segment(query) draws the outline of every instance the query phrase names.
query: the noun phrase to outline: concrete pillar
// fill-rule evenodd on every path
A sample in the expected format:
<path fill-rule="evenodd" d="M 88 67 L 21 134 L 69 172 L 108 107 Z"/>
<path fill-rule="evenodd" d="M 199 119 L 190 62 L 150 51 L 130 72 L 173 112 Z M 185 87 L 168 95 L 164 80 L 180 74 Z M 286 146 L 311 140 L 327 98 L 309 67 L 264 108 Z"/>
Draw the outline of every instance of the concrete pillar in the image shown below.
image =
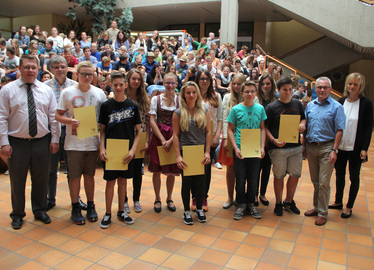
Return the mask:
<path fill-rule="evenodd" d="M 237 50 L 238 25 L 239 15 L 238 11 L 239 7 L 239 1 L 237 0 L 222 0 L 221 3 L 221 19 L 220 44 L 227 43 L 232 43 L 235 47 Z"/>

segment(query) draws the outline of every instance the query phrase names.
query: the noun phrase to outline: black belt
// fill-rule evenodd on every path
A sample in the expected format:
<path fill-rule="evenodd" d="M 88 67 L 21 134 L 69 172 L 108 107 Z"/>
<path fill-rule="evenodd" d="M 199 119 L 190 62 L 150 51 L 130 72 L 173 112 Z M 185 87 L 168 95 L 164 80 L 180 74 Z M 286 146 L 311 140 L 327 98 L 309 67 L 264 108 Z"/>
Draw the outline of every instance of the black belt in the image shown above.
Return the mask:
<path fill-rule="evenodd" d="M 329 143 L 335 141 L 333 140 L 329 140 L 331 141 L 321 142 L 307 142 L 315 146 L 318 146 Z"/>
<path fill-rule="evenodd" d="M 28 142 L 40 140 L 45 138 L 45 137 L 50 135 L 50 133 L 48 133 L 48 134 L 42 137 L 38 138 L 22 138 L 11 136 L 9 135 L 10 138 L 20 141 L 24 141 Z"/>

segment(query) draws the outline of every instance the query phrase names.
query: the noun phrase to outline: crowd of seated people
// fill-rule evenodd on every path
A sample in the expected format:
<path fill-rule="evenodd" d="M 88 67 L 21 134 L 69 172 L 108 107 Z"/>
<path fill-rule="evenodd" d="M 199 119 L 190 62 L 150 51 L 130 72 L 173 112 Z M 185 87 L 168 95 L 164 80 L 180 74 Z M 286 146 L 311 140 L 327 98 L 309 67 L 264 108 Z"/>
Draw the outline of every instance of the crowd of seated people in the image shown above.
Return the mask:
<path fill-rule="evenodd" d="M 23 54 L 34 54 L 40 61 L 40 68 L 37 80 L 42 80 L 42 76 L 48 73 L 52 78 L 53 76 L 48 63 L 50 58 L 55 55 L 61 55 L 67 59 L 68 65 L 68 78 L 77 81 L 77 65 L 83 61 L 90 61 L 96 68 L 93 81 L 93 85 L 99 85 L 100 78 L 105 77 L 110 83 L 110 72 L 119 71 L 126 73 L 132 68 L 145 69 L 144 79 L 146 83 L 147 92 L 153 93 L 153 89 L 163 90 L 163 76 L 170 71 L 170 67 L 175 66 L 178 83 L 177 92 L 181 87 L 183 82 L 193 80 L 197 72 L 205 69 L 209 70 L 213 79 L 214 89 L 222 94 L 229 92 L 229 84 L 233 76 L 238 73 L 242 73 L 248 78 L 258 83 L 259 77 L 264 73 L 270 73 L 276 82 L 282 75 L 282 67 L 270 62 L 266 69 L 263 55 L 259 49 L 250 51 L 245 45 L 237 49 L 230 43 L 220 44 L 214 33 L 209 33 L 209 37 L 203 38 L 198 42 L 188 33 L 185 39 L 178 41 L 174 36 L 161 37 L 156 29 L 150 37 L 142 32 L 138 33 L 136 39 L 123 31 L 117 28 L 117 23 L 113 21 L 110 28 L 99 35 L 95 41 L 83 31 L 78 39 L 74 30 L 64 33 L 58 33 L 58 28 L 52 27 L 50 36 L 47 31 L 42 31 L 39 25 L 31 27 L 21 26 L 18 31 L 14 31 L 10 40 L 0 39 L 0 77 L 7 76 L 14 80 L 20 77 L 18 69 L 19 63 L 19 57 Z M 194 66 L 195 75 L 188 71 L 190 66 Z M 229 67 L 229 73 L 223 71 L 225 66 Z M 161 67 L 151 71 L 155 64 Z"/>

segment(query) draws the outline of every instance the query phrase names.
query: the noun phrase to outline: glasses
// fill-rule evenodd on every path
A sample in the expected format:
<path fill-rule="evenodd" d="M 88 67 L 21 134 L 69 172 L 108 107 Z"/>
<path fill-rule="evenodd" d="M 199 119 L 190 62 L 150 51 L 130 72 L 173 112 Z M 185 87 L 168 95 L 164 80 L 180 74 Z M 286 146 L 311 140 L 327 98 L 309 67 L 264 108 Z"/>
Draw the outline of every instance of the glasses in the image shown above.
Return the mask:
<path fill-rule="evenodd" d="M 60 69 L 64 69 L 67 67 L 65 66 L 55 66 L 51 68 L 56 70 Z"/>
<path fill-rule="evenodd" d="M 211 80 L 208 78 L 199 78 L 199 81 L 205 81 L 206 82 Z"/>
<path fill-rule="evenodd" d="M 34 66 L 25 66 L 21 68 L 25 69 L 23 70 L 30 71 L 28 70 L 34 71 L 38 69 L 38 67 Z"/>
<path fill-rule="evenodd" d="M 165 85 L 175 85 L 178 83 L 174 82 L 164 82 Z"/>
<path fill-rule="evenodd" d="M 89 77 L 90 78 L 94 76 L 94 74 L 92 73 L 88 73 L 80 72 L 79 74 L 84 77 Z"/>
<path fill-rule="evenodd" d="M 323 90 L 321 89 L 326 90 L 330 88 L 331 87 L 327 86 L 317 86 L 316 88 L 320 90 Z"/>
<path fill-rule="evenodd" d="M 243 94 L 249 95 L 250 94 L 254 94 L 257 92 L 255 91 L 243 91 Z"/>

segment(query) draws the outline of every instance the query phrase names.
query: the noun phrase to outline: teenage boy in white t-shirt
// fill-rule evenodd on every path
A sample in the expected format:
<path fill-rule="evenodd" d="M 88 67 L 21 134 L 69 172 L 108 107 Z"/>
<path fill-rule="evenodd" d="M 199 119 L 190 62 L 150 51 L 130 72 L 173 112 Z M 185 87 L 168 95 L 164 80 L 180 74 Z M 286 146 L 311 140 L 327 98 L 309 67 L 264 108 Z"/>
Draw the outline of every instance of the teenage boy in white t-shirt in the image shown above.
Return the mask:
<path fill-rule="evenodd" d="M 78 225 L 85 225 L 85 219 L 81 213 L 81 209 L 79 205 L 79 196 L 81 175 L 83 174 L 85 188 L 87 199 L 87 219 L 91 222 L 97 221 L 98 217 L 95 207 L 94 200 L 94 195 L 95 183 L 94 179 L 96 164 L 98 158 L 99 140 L 98 135 L 83 139 L 78 139 L 76 131 L 80 124 L 79 120 L 74 119 L 73 110 L 74 108 L 90 106 L 95 106 L 97 119 L 101 105 L 106 99 L 104 92 L 100 89 L 91 85 L 95 69 L 92 63 L 88 61 L 83 61 L 77 66 L 79 84 L 67 88 L 62 91 L 56 113 L 56 120 L 66 125 L 65 149 L 67 154 L 70 178 L 69 187 L 72 204 L 72 213 L 71 217 L 74 223 Z"/>

